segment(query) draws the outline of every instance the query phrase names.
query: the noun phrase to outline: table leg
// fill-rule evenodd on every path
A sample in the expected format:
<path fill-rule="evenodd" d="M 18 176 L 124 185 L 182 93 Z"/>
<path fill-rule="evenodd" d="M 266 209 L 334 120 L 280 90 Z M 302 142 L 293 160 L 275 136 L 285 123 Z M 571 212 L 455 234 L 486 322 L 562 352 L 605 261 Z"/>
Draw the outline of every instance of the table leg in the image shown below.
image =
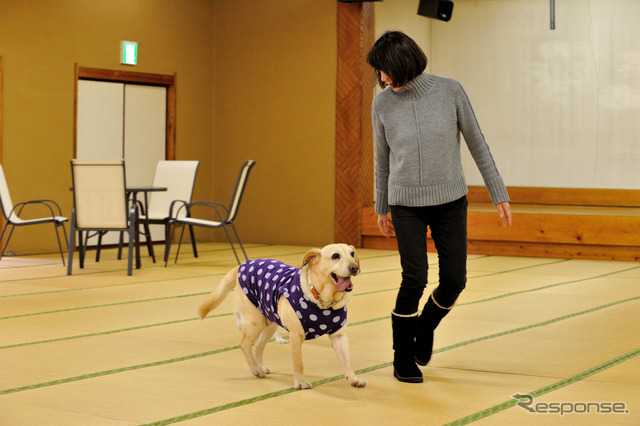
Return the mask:
<path fill-rule="evenodd" d="M 139 210 L 137 204 L 137 193 L 132 191 L 131 196 L 131 201 L 133 204 L 133 208 L 135 208 L 135 224 L 134 241 L 136 264 L 136 269 L 141 269 L 141 263 L 139 245 Z"/>
<path fill-rule="evenodd" d="M 148 221 L 144 221 L 144 232 L 148 249 L 149 255 L 151 256 L 153 263 L 156 263 L 155 255 L 153 246 L 153 242 L 151 236 L 149 225 Z M 144 193 L 145 201 L 144 207 L 145 209 L 145 214 L 147 214 L 146 210 L 148 207 L 148 196 L 146 192 Z"/>

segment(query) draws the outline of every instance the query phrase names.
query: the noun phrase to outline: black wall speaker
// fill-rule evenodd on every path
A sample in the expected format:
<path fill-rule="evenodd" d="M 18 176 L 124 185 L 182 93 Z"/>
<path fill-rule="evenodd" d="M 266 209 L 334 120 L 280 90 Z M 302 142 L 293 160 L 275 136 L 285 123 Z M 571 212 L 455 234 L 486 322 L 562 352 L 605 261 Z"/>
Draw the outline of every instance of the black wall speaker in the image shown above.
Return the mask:
<path fill-rule="evenodd" d="M 420 0 L 418 14 L 419 15 L 444 21 L 449 21 L 451 18 L 454 5 L 452 1 L 448 0 Z"/>

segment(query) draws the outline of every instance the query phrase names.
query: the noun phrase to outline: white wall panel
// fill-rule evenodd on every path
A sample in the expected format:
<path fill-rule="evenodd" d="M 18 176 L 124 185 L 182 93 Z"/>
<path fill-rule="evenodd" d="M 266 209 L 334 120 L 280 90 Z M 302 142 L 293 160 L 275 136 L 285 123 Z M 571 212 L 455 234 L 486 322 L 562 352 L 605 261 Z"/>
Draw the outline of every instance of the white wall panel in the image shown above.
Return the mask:
<path fill-rule="evenodd" d="M 124 84 L 85 80 L 78 80 L 77 109 L 77 122 L 76 159 L 116 159 L 123 158 L 123 108 Z"/>
<path fill-rule="evenodd" d="M 166 158 L 166 88 L 162 87 L 126 84 L 125 89 L 125 112 L 124 127 L 125 140 L 124 147 L 125 151 L 127 182 L 131 185 L 151 185 L 157 162 Z"/>
<path fill-rule="evenodd" d="M 130 186 L 143 186 L 152 184 L 157 162 L 166 158 L 166 87 L 149 86 L 126 84 L 125 89 L 125 117 L 124 121 L 125 135 L 125 161 L 127 181 Z M 151 225 L 152 240 L 157 241 L 164 240 L 164 225 Z M 145 195 L 139 194 L 139 200 L 143 199 Z"/>
<path fill-rule="evenodd" d="M 458 79 L 468 92 L 482 128 L 507 185 L 564 187 L 640 189 L 640 20 L 640 0 L 556 0 L 556 29 L 551 31 L 549 23 L 550 2 L 546 0 L 457 0 L 452 19 L 447 23 L 423 18 L 430 31 L 429 41 L 419 41 L 430 59 L 430 72 Z M 386 10 L 376 5 L 376 34 L 385 30 L 378 23 L 403 30 L 403 18 L 397 12 L 401 7 L 407 18 L 407 32 L 415 32 L 415 10 L 419 1 L 397 0 L 384 7 L 395 9 L 392 20 L 378 16 Z M 482 180 L 467 150 L 463 149 L 463 162 L 468 184 L 483 185 Z"/>

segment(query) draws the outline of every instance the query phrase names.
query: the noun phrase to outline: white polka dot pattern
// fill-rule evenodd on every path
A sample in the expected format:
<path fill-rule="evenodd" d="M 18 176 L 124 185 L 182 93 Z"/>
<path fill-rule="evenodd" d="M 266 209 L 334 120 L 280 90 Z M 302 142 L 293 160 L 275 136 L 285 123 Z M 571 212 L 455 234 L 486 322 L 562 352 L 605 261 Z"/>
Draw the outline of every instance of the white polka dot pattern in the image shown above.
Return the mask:
<path fill-rule="evenodd" d="M 300 287 L 300 269 L 275 260 L 267 259 L 256 259 L 244 262 L 239 268 L 239 281 L 244 293 L 249 299 L 268 320 L 284 327 L 277 312 L 277 304 L 281 294 L 288 299 L 304 328 L 307 340 L 314 339 L 327 333 L 332 334 L 346 325 L 346 307 L 337 310 L 329 309 L 322 310 L 313 302 L 308 299 Z"/>

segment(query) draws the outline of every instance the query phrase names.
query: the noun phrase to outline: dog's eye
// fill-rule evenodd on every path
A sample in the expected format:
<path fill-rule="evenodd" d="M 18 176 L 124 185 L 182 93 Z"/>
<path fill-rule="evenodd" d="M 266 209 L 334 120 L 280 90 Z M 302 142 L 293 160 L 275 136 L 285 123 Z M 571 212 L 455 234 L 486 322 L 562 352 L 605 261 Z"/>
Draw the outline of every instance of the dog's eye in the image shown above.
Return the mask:
<path fill-rule="evenodd" d="M 351 257 L 354 257 L 355 253 L 353 251 L 350 253 Z"/>
<path fill-rule="evenodd" d="M 332 259 L 336 260 L 340 259 L 340 255 L 339 253 L 335 253 L 332 255 Z"/>

